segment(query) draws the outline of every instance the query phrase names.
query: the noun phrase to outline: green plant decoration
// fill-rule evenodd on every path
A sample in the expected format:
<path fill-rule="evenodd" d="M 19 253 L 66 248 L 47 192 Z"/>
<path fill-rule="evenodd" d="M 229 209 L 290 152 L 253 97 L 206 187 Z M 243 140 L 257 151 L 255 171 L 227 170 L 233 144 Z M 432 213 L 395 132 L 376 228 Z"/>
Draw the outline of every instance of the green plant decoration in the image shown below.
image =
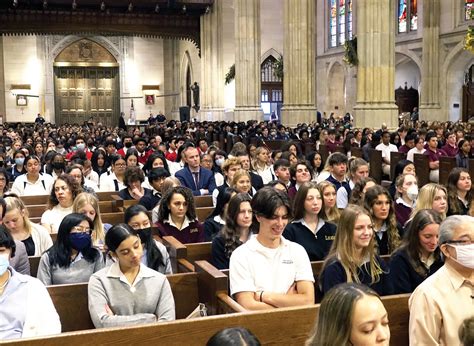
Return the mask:
<path fill-rule="evenodd" d="M 229 70 L 225 76 L 225 85 L 226 85 L 232 82 L 235 78 L 235 64 L 233 64 L 229 69 Z"/>
<path fill-rule="evenodd" d="M 352 66 L 357 66 L 358 64 L 357 49 L 357 39 L 356 37 L 352 38 L 354 39 L 348 40 L 344 43 L 345 54 L 344 55 L 343 61 Z"/>
<path fill-rule="evenodd" d="M 279 79 L 282 80 L 283 80 L 283 73 L 284 69 L 283 61 L 283 57 L 281 57 L 281 58 L 275 61 L 273 65 L 274 71 L 274 76 Z"/>

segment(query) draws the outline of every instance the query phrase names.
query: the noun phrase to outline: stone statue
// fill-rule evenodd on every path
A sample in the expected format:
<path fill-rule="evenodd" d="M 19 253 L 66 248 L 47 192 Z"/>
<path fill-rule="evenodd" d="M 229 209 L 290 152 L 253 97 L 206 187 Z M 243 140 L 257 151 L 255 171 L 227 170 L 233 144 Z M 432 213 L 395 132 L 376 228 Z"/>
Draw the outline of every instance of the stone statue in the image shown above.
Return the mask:
<path fill-rule="evenodd" d="M 192 90 L 194 106 L 192 107 L 197 111 L 199 111 L 200 105 L 200 99 L 199 101 L 200 95 L 200 88 L 197 82 L 193 82 L 195 83 L 189 88 Z"/>

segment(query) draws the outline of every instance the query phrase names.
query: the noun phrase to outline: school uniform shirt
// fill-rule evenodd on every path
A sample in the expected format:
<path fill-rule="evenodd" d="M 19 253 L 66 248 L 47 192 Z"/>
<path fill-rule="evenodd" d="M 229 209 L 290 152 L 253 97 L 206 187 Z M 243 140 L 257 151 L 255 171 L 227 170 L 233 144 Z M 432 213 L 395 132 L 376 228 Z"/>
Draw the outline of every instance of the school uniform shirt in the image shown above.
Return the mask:
<path fill-rule="evenodd" d="M 125 185 L 124 183 L 119 181 L 116 176 L 115 173 L 111 172 L 105 172 L 107 173 L 103 173 L 100 177 L 100 191 L 104 192 L 111 191 L 117 191 L 117 192 L 127 187 Z"/>
<path fill-rule="evenodd" d="M 252 236 L 246 243 L 238 247 L 231 255 L 229 269 L 231 295 L 241 292 L 246 292 L 267 291 L 285 294 L 294 283 L 300 281 L 305 281 L 314 282 L 314 278 L 310 262 L 307 254 L 305 250 L 301 245 L 290 241 L 281 236 L 280 246 L 274 249 L 265 247 L 257 240 L 257 236 Z"/>
<path fill-rule="evenodd" d="M 43 284 L 37 279 L 30 276 L 17 273 L 12 267 L 8 267 L 11 276 L 0 298 L 0 340 L 43 336 L 61 333 L 61 325 L 60 320 L 53 303 L 47 290 Z"/>
<path fill-rule="evenodd" d="M 206 241 L 212 241 L 218 234 L 222 229 L 225 224 L 225 222 L 221 217 L 220 215 L 215 215 L 217 216 L 207 218 L 204 223 L 203 228 L 204 226 L 205 240 Z"/>
<path fill-rule="evenodd" d="M 19 196 L 45 195 L 49 195 L 54 181 L 53 177 L 51 175 L 44 173 L 46 174 L 39 174 L 39 177 L 36 182 L 32 183 L 27 180 L 27 174 L 20 175 L 14 182 L 12 186 L 11 192 Z"/>
<path fill-rule="evenodd" d="M 89 281 L 88 292 L 89 310 L 93 324 L 96 328 L 117 327 L 175 320 L 175 305 L 172 291 L 166 276 L 140 264 L 139 272 L 133 284 L 129 283 L 120 269 L 119 263 L 114 263 L 109 267 L 105 268 L 92 275 Z M 113 316 L 109 316 L 106 305 L 114 312 Z"/>
<path fill-rule="evenodd" d="M 225 249 L 225 240 L 222 234 L 218 233 L 212 240 L 211 253 L 211 264 L 220 270 L 229 269 L 230 257 L 227 256 Z M 239 240 L 239 246 L 242 244 Z"/>
<path fill-rule="evenodd" d="M 128 188 L 127 188 L 120 190 L 118 196 L 124 200 L 134 200 L 134 199 L 130 192 Z M 149 189 L 143 188 L 144 192 L 144 196 L 146 195 L 150 195 L 151 193 L 151 191 Z"/>
<path fill-rule="evenodd" d="M 190 221 L 186 216 L 181 229 L 178 228 L 171 218 L 170 215 L 168 219 L 163 221 L 156 224 L 158 230 L 161 237 L 166 236 L 173 236 L 179 241 L 184 244 L 189 243 L 196 243 L 205 241 L 204 230 L 202 224 L 197 220 Z"/>
<path fill-rule="evenodd" d="M 45 211 L 42 215 L 40 223 L 50 225 L 52 229 L 52 233 L 57 233 L 60 225 L 65 216 L 70 215 L 73 211 L 72 205 L 71 207 L 64 208 L 62 207 L 58 204 L 51 209 Z"/>
<path fill-rule="evenodd" d="M 340 181 L 335 178 L 331 173 L 328 178 L 325 180 L 331 182 L 335 187 L 337 192 L 341 187 L 348 188 L 349 188 L 349 183 L 346 181 Z"/>
<path fill-rule="evenodd" d="M 400 197 L 398 198 L 397 198 L 395 202 L 394 209 L 396 217 L 398 224 L 402 225 L 403 226 L 409 220 L 413 207 L 409 205 Z"/>
<path fill-rule="evenodd" d="M 390 261 L 390 277 L 394 287 L 394 294 L 412 293 L 425 279 L 434 273 L 444 265 L 444 264 L 439 255 L 439 249 L 435 255 L 435 253 L 432 254 L 426 263 L 422 263 L 426 270 L 424 275 L 420 274 L 414 269 L 412 261 L 409 256 L 406 248 L 400 248 L 392 254 Z"/>
<path fill-rule="evenodd" d="M 157 206 L 157 205 L 160 201 L 162 197 L 162 193 L 154 189 L 151 190 L 147 190 L 149 191 L 149 193 L 144 195 L 139 201 L 138 204 L 143 205 L 147 210 L 151 210 Z"/>
<path fill-rule="evenodd" d="M 47 286 L 51 285 L 68 284 L 88 282 L 92 274 L 102 269 L 105 265 L 102 255 L 98 251 L 96 259 L 92 262 L 90 262 L 83 257 L 81 252 L 79 252 L 74 260 L 70 263 L 69 267 L 61 267 L 56 264 L 51 267 L 49 253 L 45 252 L 41 257 L 38 269 L 37 278 L 44 283 L 43 284 Z"/>
<path fill-rule="evenodd" d="M 358 278 L 361 284 L 363 284 L 371 288 L 381 296 L 393 294 L 393 286 L 389 276 L 389 269 L 383 260 L 376 256 L 376 260 L 381 268 L 379 275 L 379 281 L 372 284 L 371 279 L 369 264 L 368 260 L 358 267 Z M 324 268 L 320 276 L 320 287 L 322 295 L 326 294 L 330 289 L 339 284 L 348 282 L 346 271 L 338 258 L 334 257 Z M 352 283 L 356 280 L 352 279 Z"/>
<path fill-rule="evenodd" d="M 349 180 L 348 184 L 343 184 L 342 187 L 344 188 L 339 188 L 337 191 L 337 207 L 340 209 L 344 209 L 347 207 L 351 194 L 352 191 L 355 186 L 355 183 L 351 180 Z"/>
<path fill-rule="evenodd" d="M 328 254 L 333 241 L 335 239 L 336 225 L 328 223 L 321 219 L 318 220 L 316 230 L 312 230 L 306 222 L 302 219 L 293 222 L 287 225 L 283 233 L 285 239 L 298 243 L 305 249 L 309 257 L 310 261 L 322 261 Z"/>
<path fill-rule="evenodd" d="M 161 273 L 166 275 L 168 274 L 172 274 L 172 270 L 170 258 L 166 248 L 162 243 L 156 240 L 153 240 L 154 242 L 161 254 L 162 258 L 164 264 L 159 265 L 159 267 L 155 269 L 156 268 L 151 268 Z M 148 264 L 147 255 L 147 250 L 144 246 L 143 250 L 143 254 L 141 258 L 141 262 L 145 265 L 150 268 Z"/>

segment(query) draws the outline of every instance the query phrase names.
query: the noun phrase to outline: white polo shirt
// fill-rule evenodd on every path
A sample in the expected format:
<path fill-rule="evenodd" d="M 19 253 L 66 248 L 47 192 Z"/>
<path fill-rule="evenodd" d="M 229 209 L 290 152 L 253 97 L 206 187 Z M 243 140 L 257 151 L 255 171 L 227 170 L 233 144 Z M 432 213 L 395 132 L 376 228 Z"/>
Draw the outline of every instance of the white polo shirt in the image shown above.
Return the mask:
<path fill-rule="evenodd" d="M 16 178 L 12 186 L 11 192 L 15 193 L 19 196 L 47 195 L 51 194 L 51 190 L 54 180 L 52 176 L 48 174 L 40 174 L 39 177 L 35 183 L 29 182 L 27 178 L 27 174 L 22 174 Z"/>
<path fill-rule="evenodd" d="M 393 152 L 398 152 L 398 148 L 393 144 L 389 143 L 388 145 L 381 143 L 377 145 L 375 149 L 381 151 L 382 153 L 382 158 L 387 158 L 387 159 L 390 163 L 390 153 Z"/>
<path fill-rule="evenodd" d="M 314 282 L 314 278 L 309 258 L 306 252 L 302 246 L 296 243 L 286 240 L 282 235 L 280 247 L 273 249 L 265 247 L 257 240 L 257 236 L 254 236 L 245 243 L 237 248 L 232 254 L 230 260 L 230 287 L 231 295 L 241 292 L 246 292 L 267 291 L 285 294 L 292 285 L 298 281 L 309 281 Z"/>

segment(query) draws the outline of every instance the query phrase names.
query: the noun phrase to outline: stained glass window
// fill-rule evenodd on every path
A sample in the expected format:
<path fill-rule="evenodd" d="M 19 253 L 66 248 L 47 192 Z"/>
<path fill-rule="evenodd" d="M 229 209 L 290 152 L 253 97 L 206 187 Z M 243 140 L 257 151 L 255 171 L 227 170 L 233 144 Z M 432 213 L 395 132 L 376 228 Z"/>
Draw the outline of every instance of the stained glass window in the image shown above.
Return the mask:
<path fill-rule="evenodd" d="M 412 31 L 416 31 L 417 29 L 418 14 L 417 13 L 417 0 L 399 0 L 398 11 L 398 33 L 406 33 Z"/>
<path fill-rule="evenodd" d="M 464 19 L 466 20 L 470 20 L 474 19 L 474 0 L 464 0 Z"/>
<path fill-rule="evenodd" d="M 329 0 L 329 7 L 330 11 L 329 16 L 329 47 L 335 47 L 344 44 L 347 39 L 352 39 L 352 0 Z"/>

